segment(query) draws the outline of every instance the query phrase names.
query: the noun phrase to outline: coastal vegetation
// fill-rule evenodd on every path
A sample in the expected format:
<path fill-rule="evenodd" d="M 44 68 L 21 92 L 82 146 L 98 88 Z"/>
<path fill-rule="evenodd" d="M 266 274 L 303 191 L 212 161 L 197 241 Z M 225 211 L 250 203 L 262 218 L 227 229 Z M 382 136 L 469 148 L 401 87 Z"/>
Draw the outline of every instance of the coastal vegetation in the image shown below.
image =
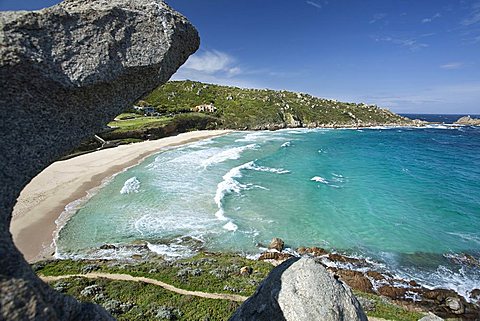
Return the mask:
<path fill-rule="evenodd" d="M 93 273 L 118 273 L 158 280 L 175 286 L 181 289 L 211 293 L 237 294 L 247 297 L 253 294 L 256 288 L 274 267 L 269 263 L 248 259 L 234 254 L 224 253 L 200 253 L 194 257 L 172 261 L 165 260 L 160 257 L 153 257 L 128 261 L 84 260 L 64 260 L 44 261 L 31 265 L 39 276 L 56 276 Z M 75 276 L 48 282 L 52 288 L 75 297 L 83 302 L 92 302 L 102 305 L 119 320 L 227 320 L 241 303 L 225 299 L 208 299 L 192 295 L 182 295 L 148 283 L 98 278 L 94 279 Z M 423 313 L 410 311 L 381 296 L 354 291 L 369 316 L 398 321 L 416 321 L 422 317 Z"/>
<path fill-rule="evenodd" d="M 315 97 L 309 94 L 265 89 L 249 89 L 204 83 L 188 80 L 184 81 L 171 81 L 157 88 L 134 106 L 118 116 L 102 131 L 97 134 L 110 143 L 106 147 L 93 138 L 86 140 L 70 154 L 75 156 L 93 150 L 147 140 L 157 139 L 193 130 L 230 129 L 239 130 L 274 130 L 284 128 L 309 127 L 364 127 L 382 125 L 411 125 L 415 123 L 411 120 L 380 107 L 363 103 L 340 102 L 336 100 Z M 198 106 L 206 106 L 209 108 L 195 108 Z"/>
<path fill-rule="evenodd" d="M 411 121 L 378 106 L 361 103 L 351 103 L 315 97 L 308 94 L 282 90 L 278 91 L 266 89 L 247 89 L 188 81 L 171 81 L 157 88 L 143 100 L 160 113 L 189 113 L 193 107 L 204 104 L 214 104 L 216 111 L 211 115 L 218 118 L 224 128 L 257 130 L 262 129 L 275 129 L 287 127 L 312 127 L 369 126 L 381 124 L 405 124 Z"/>

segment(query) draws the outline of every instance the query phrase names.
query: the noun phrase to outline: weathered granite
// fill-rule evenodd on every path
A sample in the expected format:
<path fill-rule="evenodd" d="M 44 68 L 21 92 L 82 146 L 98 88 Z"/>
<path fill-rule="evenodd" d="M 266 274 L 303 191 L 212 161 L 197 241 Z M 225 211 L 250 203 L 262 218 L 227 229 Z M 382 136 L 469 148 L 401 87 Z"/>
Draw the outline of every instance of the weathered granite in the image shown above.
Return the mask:
<path fill-rule="evenodd" d="M 419 321 L 442 321 L 445 320 L 441 318 L 435 315 L 436 314 L 429 313 L 429 314 L 425 316 L 418 320 Z"/>
<path fill-rule="evenodd" d="M 20 253 L 13 244 L 9 228 L 12 210 L 22 188 L 37 174 L 56 159 L 75 147 L 83 140 L 102 128 L 104 124 L 144 95 L 169 79 L 173 74 L 199 46 L 199 38 L 196 30 L 185 18 L 170 8 L 161 0 L 67 0 L 53 7 L 34 12 L 0 12 L 0 106 L 1 110 L 0 125 L 1 141 L 0 152 L 0 320 L 106 320 L 113 319 L 103 309 L 95 305 L 82 303 L 53 291 L 36 277 Z"/>
<path fill-rule="evenodd" d="M 367 318 L 359 303 L 347 285 L 337 280 L 321 265 L 309 258 L 293 258 L 276 267 L 262 283 L 253 296 L 248 299 L 235 313 L 229 321 L 268 321 L 272 320 L 281 321 L 299 320 L 306 321 L 312 320 L 333 321 L 347 320 L 352 321 L 358 320 L 367 321 Z"/>
<path fill-rule="evenodd" d="M 456 121 L 455 124 L 462 125 L 476 126 L 480 126 L 480 119 L 476 118 L 473 118 L 469 116 L 463 116 Z"/>

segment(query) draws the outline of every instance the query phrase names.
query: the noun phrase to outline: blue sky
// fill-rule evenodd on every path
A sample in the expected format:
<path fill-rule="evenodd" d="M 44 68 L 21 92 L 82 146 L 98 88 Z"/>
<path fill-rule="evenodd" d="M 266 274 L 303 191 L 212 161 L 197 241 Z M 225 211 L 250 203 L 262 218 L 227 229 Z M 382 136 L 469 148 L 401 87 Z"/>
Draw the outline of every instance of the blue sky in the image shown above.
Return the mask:
<path fill-rule="evenodd" d="M 184 14 L 198 28 L 201 38 L 201 49 L 175 74 L 174 79 L 189 79 L 245 87 L 281 89 L 305 92 L 318 96 L 346 101 L 374 103 L 401 113 L 457 113 L 480 114 L 480 0 L 370 0 L 246 0 L 236 1 L 214 0 L 168 0 L 171 6 Z M 25 9 L 37 9 L 58 2 L 53 0 L 0 0 L 0 10 Z"/>

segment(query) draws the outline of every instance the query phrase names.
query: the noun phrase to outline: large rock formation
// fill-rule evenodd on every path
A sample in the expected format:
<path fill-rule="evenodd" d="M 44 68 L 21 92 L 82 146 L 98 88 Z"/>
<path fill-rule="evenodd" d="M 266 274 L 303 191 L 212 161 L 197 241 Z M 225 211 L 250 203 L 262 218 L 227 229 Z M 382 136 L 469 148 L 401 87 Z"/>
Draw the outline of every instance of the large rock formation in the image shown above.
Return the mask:
<path fill-rule="evenodd" d="M 480 119 L 476 118 L 473 118 L 469 116 L 463 116 L 456 121 L 455 124 L 473 126 L 480 126 Z"/>
<path fill-rule="evenodd" d="M 0 12 L 0 105 L 1 109 L 0 126 L 1 140 L 0 155 L 0 320 L 107 320 L 111 318 L 102 308 L 91 304 L 83 304 L 55 292 L 37 278 L 13 244 L 9 231 L 12 209 L 21 190 L 33 177 L 56 159 L 102 128 L 104 124 L 141 97 L 167 80 L 199 46 L 199 37 L 194 27 L 182 16 L 171 9 L 161 0 L 67 0 L 60 4 L 44 10 L 31 12 Z"/>
<path fill-rule="evenodd" d="M 313 320 L 332 321 L 367 321 L 367 318 L 360 305 L 348 286 L 337 280 L 321 265 L 316 263 L 313 259 L 302 258 L 302 259 L 295 258 L 287 261 L 275 268 L 259 287 L 254 295 L 250 298 L 235 312 L 230 321 L 268 321 L 272 320 L 281 321 Z"/>

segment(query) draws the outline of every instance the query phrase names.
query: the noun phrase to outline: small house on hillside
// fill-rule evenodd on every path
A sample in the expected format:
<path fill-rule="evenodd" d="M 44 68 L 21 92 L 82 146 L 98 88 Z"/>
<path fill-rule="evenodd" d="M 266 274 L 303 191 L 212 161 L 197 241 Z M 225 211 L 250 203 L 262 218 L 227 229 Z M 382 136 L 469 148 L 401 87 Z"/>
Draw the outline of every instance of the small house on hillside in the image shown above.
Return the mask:
<path fill-rule="evenodd" d="M 152 116 L 156 114 L 156 111 L 154 107 L 150 106 L 134 106 L 134 110 L 135 110 L 142 113 L 146 116 Z"/>
<path fill-rule="evenodd" d="M 197 112 L 202 112 L 213 113 L 217 111 L 217 108 L 213 105 L 215 104 L 211 103 L 209 104 L 205 104 L 199 105 L 193 108 L 192 107 L 192 111 Z"/>

